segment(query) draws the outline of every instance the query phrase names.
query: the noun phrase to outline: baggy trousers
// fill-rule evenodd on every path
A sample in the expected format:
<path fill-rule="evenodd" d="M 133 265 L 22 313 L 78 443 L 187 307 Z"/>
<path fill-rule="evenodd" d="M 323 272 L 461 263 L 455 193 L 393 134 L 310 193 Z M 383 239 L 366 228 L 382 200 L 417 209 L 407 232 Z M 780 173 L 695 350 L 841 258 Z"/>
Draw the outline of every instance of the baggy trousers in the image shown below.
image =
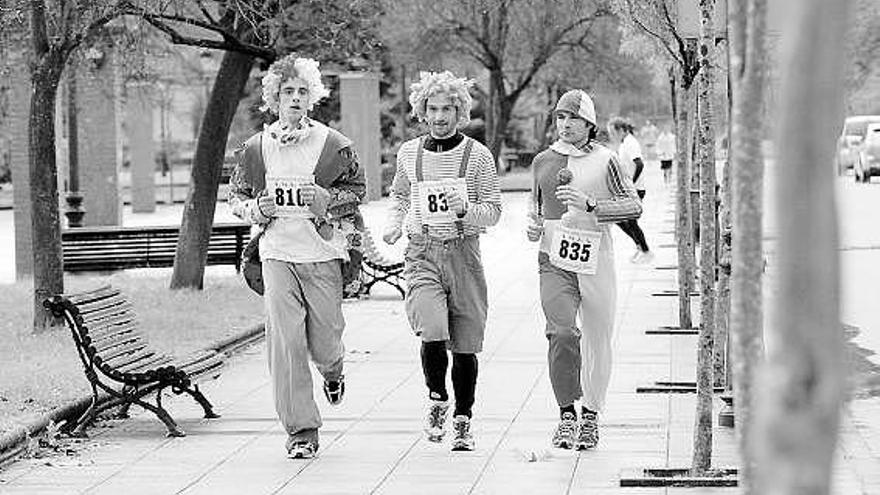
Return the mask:
<path fill-rule="evenodd" d="M 593 411 L 601 411 L 604 405 L 612 368 L 612 341 L 616 303 L 616 279 L 613 260 L 613 252 L 603 247 L 597 273 L 593 275 L 580 275 L 551 265 L 547 253 L 539 252 L 539 277 L 541 301 L 546 320 L 545 334 L 548 340 L 548 360 L 550 377 L 555 396 L 560 407 L 569 405 L 582 398 L 582 405 Z M 581 330 L 576 324 L 580 312 Z"/>
<path fill-rule="evenodd" d="M 342 278 L 339 260 L 314 263 L 293 263 L 269 259 L 263 261 L 262 266 L 265 289 L 264 299 L 266 318 L 267 355 L 273 386 L 273 396 L 277 413 L 286 433 L 296 440 L 317 440 L 321 419 L 313 394 L 313 384 L 308 358 L 313 360 L 317 369 L 326 380 L 337 380 L 343 372 L 344 350 L 342 336 L 345 323 L 341 308 L 342 298 Z"/>

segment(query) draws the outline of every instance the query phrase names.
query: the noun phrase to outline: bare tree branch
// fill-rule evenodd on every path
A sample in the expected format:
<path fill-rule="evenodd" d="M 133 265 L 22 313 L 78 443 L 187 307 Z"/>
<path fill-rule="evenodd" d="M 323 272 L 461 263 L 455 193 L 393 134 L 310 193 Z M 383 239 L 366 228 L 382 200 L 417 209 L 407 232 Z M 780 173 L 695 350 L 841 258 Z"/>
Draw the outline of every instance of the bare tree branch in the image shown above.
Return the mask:
<path fill-rule="evenodd" d="M 232 34 L 224 35 L 224 41 L 210 40 L 184 36 L 161 20 L 163 16 L 148 15 L 140 15 L 146 22 L 168 35 L 172 43 L 180 45 L 197 46 L 197 47 L 236 52 L 246 54 L 266 60 L 273 60 L 275 56 L 274 50 L 251 44 L 242 42 L 239 38 Z M 216 32 L 220 32 L 221 28 L 211 29 Z"/>

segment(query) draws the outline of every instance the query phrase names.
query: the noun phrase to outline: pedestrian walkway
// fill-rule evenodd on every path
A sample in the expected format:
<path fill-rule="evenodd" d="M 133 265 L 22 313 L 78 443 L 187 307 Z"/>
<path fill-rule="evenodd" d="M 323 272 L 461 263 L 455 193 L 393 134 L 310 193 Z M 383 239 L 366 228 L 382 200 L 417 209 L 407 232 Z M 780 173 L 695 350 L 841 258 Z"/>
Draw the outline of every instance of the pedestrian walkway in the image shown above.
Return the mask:
<path fill-rule="evenodd" d="M 418 358 L 418 341 L 411 335 L 399 296 L 391 288 L 377 286 L 371 299 L 346 303 L 346 398 L 335 408 L 318 399 L 325 419 L 319 455 L 313 460 L 290 460 L 285 457 L 284 437 L 274 412 L 263 344 L 234 357 L 219 379 L 202 385 L 223 418 L 203 421 L 193 401 L 175 397 L 165 401 L 188 434 L 187 438 L 164 438 L 164 426 L 151 415 L 133 409 L 131 420 L 111 420 L 92 430 L 92 438 L 86 442 L 70 441 L 73 454 L 21 460 L 0 472 L 0 493 L 201 494 L 520 494 L 734 494 L 737 488 L 619 488 L 620 471 L 634 467 L 688 467 L 694 413 L 693 395 L 635 394 L 636 386 L 658 380 L 694 380 L 695 336 L 646 336 L 645 329 L 676 323 L 676 298 L 650 296 L 652 292 L 675 287 L 675 271 L 628 263 L 634 245 L 614 228 L 619 278 L 617 325 L 614 342 L 616 360 L 606 410 L 600 418 L 602 436 L 597 450 L 578 452 L 551 449 L 549 442 L 558 415 L 546 368 L 546 344 L 537 290 L 536 245 L 525 240 L 526 193 L 509 193 L 504 196 L 505 211 L 500 224 L 481 240 L 490 292 L 490 308 L 485 349 L 481 357 L 474 421 L 477 451 L 458 453 L 425 440 L 421 431 L 426 396 Z M 843 444 L 835 472 L 835 494 L 880 493 L 878 459 L 861 432 L 848 421 L 843 428 Z M 659 169 L 649 167 L 649 192 L 642 224 L 652 246 L 672 243 L 668 220 L 672 197 L 660 187 Z M 714 466 L 737 466 L 734 431 L 716 427 Z M 367 222 L 375 232 L 381 232 L 385 201 L 366 206 Z M 675 263 L 674 249 L 657 247 L 656 266 Z"/>

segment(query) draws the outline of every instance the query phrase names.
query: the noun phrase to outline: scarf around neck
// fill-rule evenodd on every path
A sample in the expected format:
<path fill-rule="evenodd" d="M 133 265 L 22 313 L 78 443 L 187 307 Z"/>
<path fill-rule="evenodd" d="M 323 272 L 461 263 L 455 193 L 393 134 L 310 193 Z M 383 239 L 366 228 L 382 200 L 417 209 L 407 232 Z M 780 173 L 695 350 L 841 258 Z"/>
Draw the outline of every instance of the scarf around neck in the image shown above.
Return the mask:
<path fill-rule="evenodd" d="M 589 140 L 582 146 L 578 147 L 573 144 L 560 140 L 556 141 L 550 145 L 550 149 L 565 156 L 578 157 L 585 156 L 593 151 L 594 147 L 593 141 Z"/>
<path fill-rule="evenodd" d="M 270 137 L 278 142 L 279 146 L 289 146 L 297 144 L 307 137 L 312 126 L 310 120 L 307 116 L 303 116 L 295 127 L 286 122 L 279 120 L 270 125 L 267 129 Z"/>

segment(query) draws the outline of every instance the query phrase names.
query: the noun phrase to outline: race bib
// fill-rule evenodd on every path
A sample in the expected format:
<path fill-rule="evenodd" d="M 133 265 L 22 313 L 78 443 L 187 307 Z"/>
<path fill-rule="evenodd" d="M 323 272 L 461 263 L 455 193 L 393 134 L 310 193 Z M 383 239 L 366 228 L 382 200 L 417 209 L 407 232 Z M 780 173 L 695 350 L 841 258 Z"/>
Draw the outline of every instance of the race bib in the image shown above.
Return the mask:
<path fill-rule="evenodd" d="M 302 176 L 268 177 L 266 181 L 267 187 L 267 192 L 275 199 L 276 211 L 277 216 L 282 217 L 313 218 L 314 216 L 302 199 L 301 194 L 301 189 L 306 185 L 315 183 L 313 175 L 306 175 Z"/>
<path fill-rule="evenodd" d="M 454 190 L 463 201 L 467 204 L 467 190 L 465 178 L 457 178 L 429 181 L 424 181 L 419 184 L 419 202 L 423 220 L 426 224 L 446 224 L 457 219 L 456 215 L 450 208 L 447 201 L 449 193 Z"/>
<path fill-rule="evenodd" d="M 597 269 L 599 248 L 602 234 L 598 231 L 581 230 L 560 226 L 555 229 L 552 240 L 549 254 L 551 263 L 558 268 L 586 275 L 594 275 Z"/>

